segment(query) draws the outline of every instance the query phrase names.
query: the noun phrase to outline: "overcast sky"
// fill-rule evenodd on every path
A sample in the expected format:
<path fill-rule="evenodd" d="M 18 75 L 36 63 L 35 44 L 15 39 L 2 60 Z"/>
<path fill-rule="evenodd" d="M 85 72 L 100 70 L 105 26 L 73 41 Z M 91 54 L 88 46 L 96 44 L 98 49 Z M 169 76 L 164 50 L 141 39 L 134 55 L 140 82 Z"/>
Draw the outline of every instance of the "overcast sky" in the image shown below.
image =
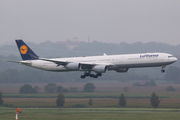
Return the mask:
<path fill-rule="evenodd" d="M 118 43 L 123 42 L 132 43 L 140 41 L 144 43 L 151 42 L 160 42 L 169 44 L 174 45 L 180 44 L 180 0 L 0 0 L 0 44 L 13 43 L 15 39 L 22 39 L 25 41 L 31 42 L 38 43 L 49 40 L 53 42 L 60 41 L 64 41 L 68 39 L 72 40 L 73 37 L 78 37 L 80 41 L 88 41 L 88 34 L 91 41 L 95 40 L 97 41 L 111 43 Z"/>

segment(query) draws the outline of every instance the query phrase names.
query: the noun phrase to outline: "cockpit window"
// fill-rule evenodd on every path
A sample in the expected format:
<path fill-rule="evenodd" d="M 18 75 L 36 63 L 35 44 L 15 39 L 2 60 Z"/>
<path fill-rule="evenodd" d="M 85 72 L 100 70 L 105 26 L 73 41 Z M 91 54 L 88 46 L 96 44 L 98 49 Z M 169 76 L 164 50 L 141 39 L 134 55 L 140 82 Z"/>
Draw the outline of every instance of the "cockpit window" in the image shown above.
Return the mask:
<path fill-rule="evenodd" d="M 172 56 L 168 56 L 168 58 L 174 57 Z"/>

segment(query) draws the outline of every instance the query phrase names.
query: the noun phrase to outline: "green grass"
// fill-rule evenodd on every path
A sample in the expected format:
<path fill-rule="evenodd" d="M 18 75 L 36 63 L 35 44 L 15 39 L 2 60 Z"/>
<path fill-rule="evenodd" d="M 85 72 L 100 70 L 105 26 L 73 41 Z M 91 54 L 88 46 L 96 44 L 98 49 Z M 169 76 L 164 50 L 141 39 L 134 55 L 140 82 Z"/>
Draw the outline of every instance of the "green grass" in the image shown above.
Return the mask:
<path fill-rule="evenodd" d="M 180 110 L 180 109 L 157 109 L 155 110 L 147 108 L 64 108 L 60 110 L 59 109 L 55 109 L 49 108 L 51 109 L 24 109 L 23 113 L 19 114 L 19 120 L 30 120 L 34 119 L 41 120 L 120 120 L 118 119 L 127 120 L 174 120 L 179 120 L 180 116 L 179 112 Z M 5 120 L 11 120 L 15 119 L 15 109 L 10 109 L 2 108 L 0 111 L 0 119 Z"/>

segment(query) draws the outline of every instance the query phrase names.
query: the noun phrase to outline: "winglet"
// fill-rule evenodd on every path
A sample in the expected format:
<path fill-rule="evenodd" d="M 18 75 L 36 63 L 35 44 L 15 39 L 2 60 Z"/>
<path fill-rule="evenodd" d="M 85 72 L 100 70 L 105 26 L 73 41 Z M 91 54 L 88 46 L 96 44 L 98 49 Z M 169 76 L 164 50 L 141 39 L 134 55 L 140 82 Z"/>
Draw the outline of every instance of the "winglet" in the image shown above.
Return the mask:
<path fill-rule="evenodd" d="M 34 60 L 38 58 L 38 56 L 25 44 L 23 40 L 15 40 L 18 47 L 20 53 L 23 60 Z"/>

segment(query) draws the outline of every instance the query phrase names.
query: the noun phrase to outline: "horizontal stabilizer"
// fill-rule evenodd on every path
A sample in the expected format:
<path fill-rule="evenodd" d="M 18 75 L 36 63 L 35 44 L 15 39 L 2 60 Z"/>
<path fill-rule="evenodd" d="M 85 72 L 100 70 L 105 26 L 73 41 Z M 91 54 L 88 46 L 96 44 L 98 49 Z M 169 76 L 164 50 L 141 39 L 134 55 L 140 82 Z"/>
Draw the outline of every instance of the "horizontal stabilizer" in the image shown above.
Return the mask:
<path fill-rule="evenodd" d="M 6 60 L 6 62 L 10 62 L 22 64 L 27 65 L 31 65 L 31 62 L 29 61 L 16 61 L 10 60 Z"/>

